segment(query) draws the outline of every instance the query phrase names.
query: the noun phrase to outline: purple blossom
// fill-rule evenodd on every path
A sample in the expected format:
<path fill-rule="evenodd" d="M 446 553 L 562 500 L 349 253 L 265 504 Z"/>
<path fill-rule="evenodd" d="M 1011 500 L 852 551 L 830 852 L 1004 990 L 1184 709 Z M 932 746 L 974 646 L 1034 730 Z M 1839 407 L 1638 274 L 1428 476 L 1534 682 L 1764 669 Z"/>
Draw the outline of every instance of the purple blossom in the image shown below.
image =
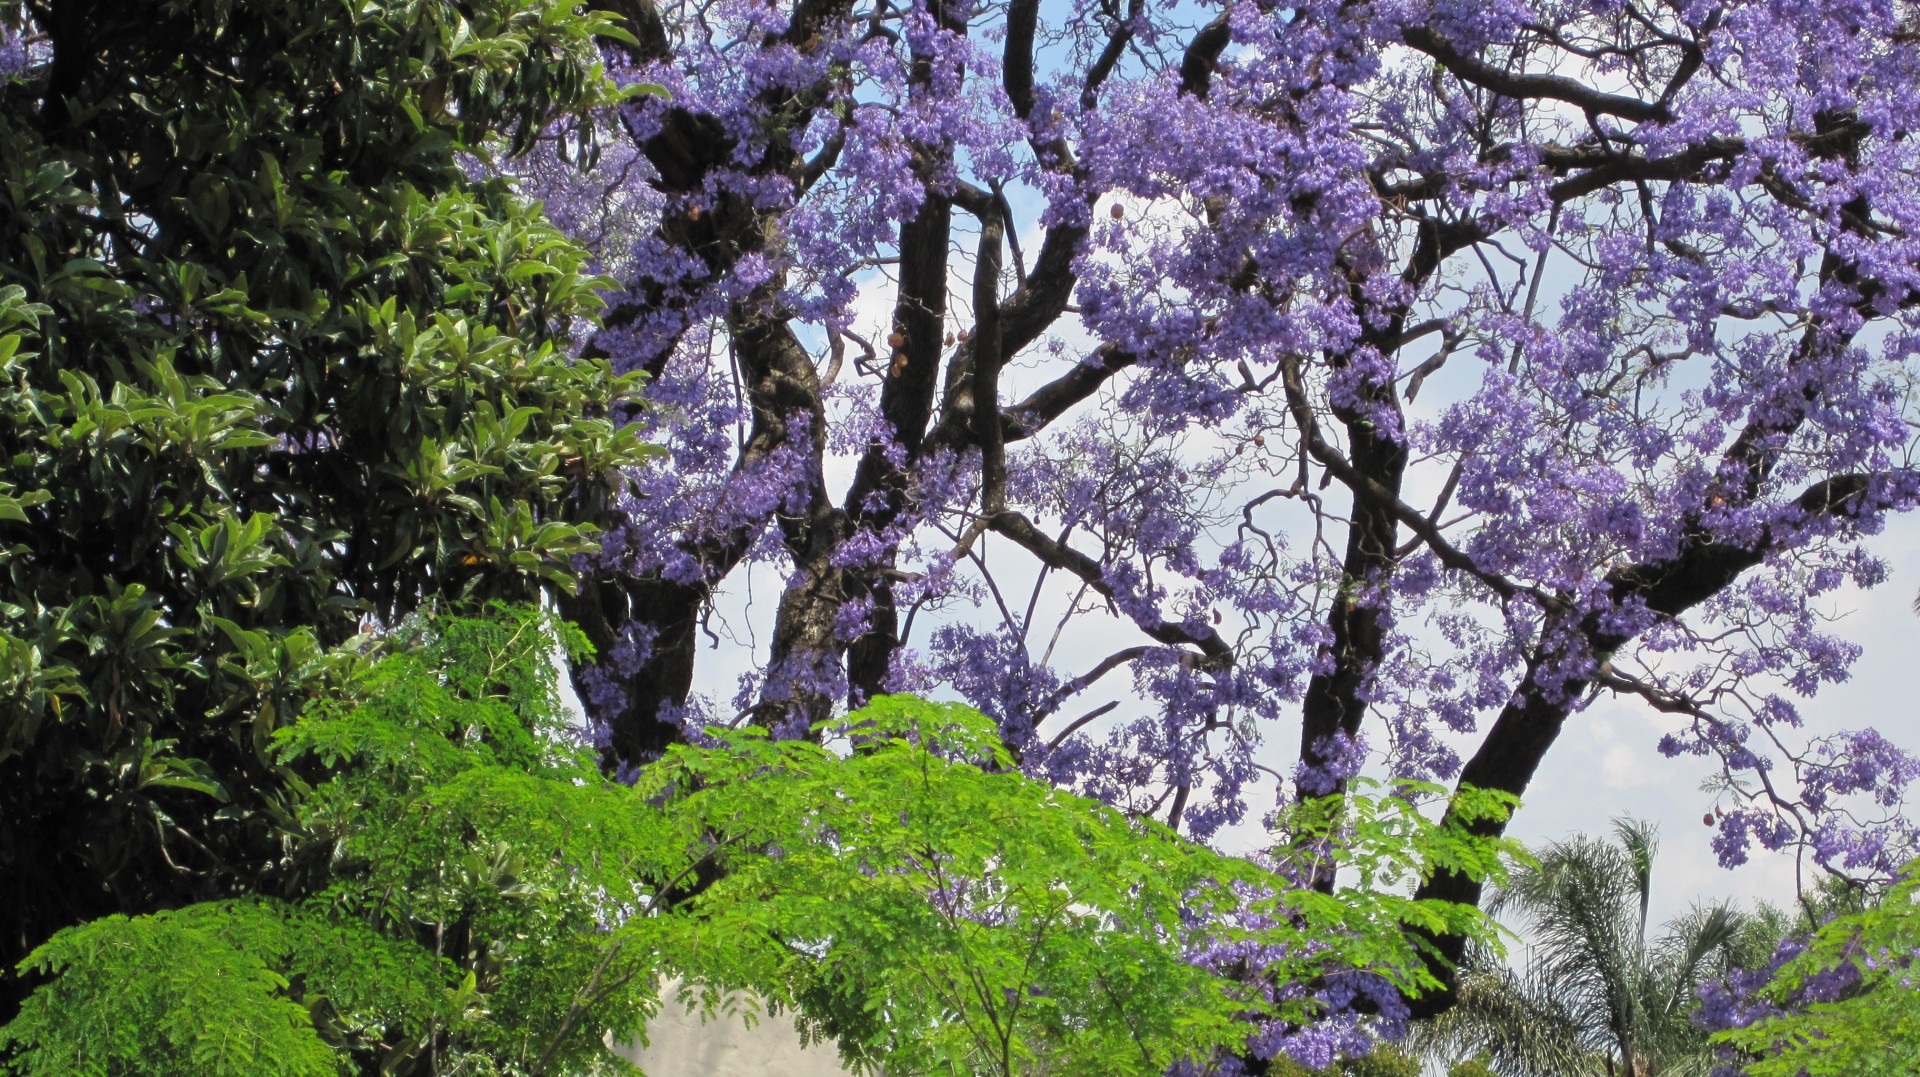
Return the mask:
<path fill-rule="evenodd" d="M 7 26 L 0 25 L 0 79 L 21 75 L 28 70 L 30 60 L 26 40 L 17 31 Z"/>
<path fill-rule="evenodd" d="M 1646 705 L 1666 726 L 1646 751 L 1707 760 L 1722 772 L 1715 848 L 1725 864 L 1789 846 L 1845 871 L 1882 874 L 1916 839 L 1902 799 L 1920 772 L 1899 738 L 1835 728 L 1819 694 L 1845 679 L 1864 642 L 1826 619 L 1841 588 L 1883 584 L 1888 570 L 1862 547 L 1891 515 L 1915 509 L 1920 311 L 1920 54 L 1891 3 L 1627 5 L 1626 0 L 1416 0 L 1118 9 L 1079 0 L 1041 3 L 1029 58 L 1000 8 L 666 2 L 662 39 L 607 53 L 615 77 L 667 88 L 599 119 L 603 155 L 591 171 L 537 155 L 514 172 L 616 279 L 590 350 L 651 379 L 638 431 L 668 453 L 613 494 L 602 553 L 580 565 L 605 630 L 601 666 L 579 672 L 580 692 L 601 723 L 651 731 L 663 715 L 745 716 L 789 732 L 880 689 L 959 697 L 992 715 L 1028 771 L 1205 838 L 1264 815 L 1276 798 L 1337 789 L 1362 768 L 1451 781 L 1468 772 L 1521 794 L 1553 735 L 1604 693 Z M 753 672 L 733 699 L 705 673 L 715 641 L 695 632 L 725 606 Z M 975 278 L 987 226 L 999 228 L 1000 276 Z"/>

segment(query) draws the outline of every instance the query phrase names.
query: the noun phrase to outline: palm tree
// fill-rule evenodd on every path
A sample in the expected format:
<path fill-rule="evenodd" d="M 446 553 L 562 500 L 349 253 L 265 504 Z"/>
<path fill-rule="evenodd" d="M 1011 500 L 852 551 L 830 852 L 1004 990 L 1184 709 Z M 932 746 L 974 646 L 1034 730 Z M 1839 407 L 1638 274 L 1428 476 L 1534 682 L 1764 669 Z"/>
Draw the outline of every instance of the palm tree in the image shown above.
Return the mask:
<path fill-rule="evenodd" d="M 1699 986 L 1746 962 L 1760 932 L 1743 931 L 1743 916 L 1724 904 L 1697 908 L 1665 925 L 1650 939 L 1647 922 L 1657 837 L 1651 824 L 1615 819 L 1612 842 L 1579 836 L 1537 851 L 1538 866 L 1519 870 L 1488 904 L 1489 913 L 1510 920 L 1528 942 L 1518 971 L 1485 954 L 1470 955 L 1462 975 L 1458 1005 L 1416 1032 L 1426 1051 L 1448 1058 L 1482 1055 L 1501 1077 L 1694 1077 L 1713 1068 L 1703 1033 L 1690 1022 Z"/>

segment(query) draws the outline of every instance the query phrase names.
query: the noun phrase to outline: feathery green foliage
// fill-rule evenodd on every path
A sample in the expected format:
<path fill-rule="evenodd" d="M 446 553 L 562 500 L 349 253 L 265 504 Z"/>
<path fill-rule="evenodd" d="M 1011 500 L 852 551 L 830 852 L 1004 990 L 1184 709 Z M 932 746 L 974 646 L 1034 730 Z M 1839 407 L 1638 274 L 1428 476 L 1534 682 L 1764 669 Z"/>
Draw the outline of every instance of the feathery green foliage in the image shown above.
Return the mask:
<path fill-rule="evenodd" d="M 523 145 L 554 118 L 610 99 L 593 37 L 620 33 L 607 17 L 559 0 L 153 0 L 0 1 L 0 22 L 29 38 L 28 69 L 0 77 L 0 632 L 0 966 L 73 922 L 256 891 L 280 866 L 288 792 L 271 736 L 326 679 L 330 651 L 369 617 L 392 619 L 435 596 L 522 599 L 570 575 L 569 559 L 592 541 L 566 508 L 585 478 L 616 475 L 648 452 L 618 420 L 638 386 L 601 363 L 569 360 L 565 342 L 601 305 L 583 253 L 498 181 L 470 179 L 462 160 Z M 0 1020 L 27 986 L 0 976 Z"/>
<path fill-rule="evenodd" d="M 27 968 L 54 976 L 0 1033 L 20 1054 L 0 1072 L 62 1074 L 72 1059 L 92 1059 L 101 1074 L 253 1072 L 245 1046 L 271 1030 L 274 1057 L 289 1073 L 470 1074 L 590 1073 L 619 1068 L 601 1035 L 636 1036 L 653 1002 L 654 951 L 625 944 L 652 924 L 647 877 L 679 866 L 684 850 L 660 860 L 681 836 L 628 789 L 601 778 L 591 753 L 569 736 L 555 669 L 556 626 L 534 610 L 502 610 L 488 619 L 436 618 L 334 655 L 345 691 L 310 703 L 294 723 L 275 734 L 270 754 L 296 789 L 282 835 L 290 852 L 274 896 L 204 903 L 146 916 L 107 918 L 61 932 L 28 959 Z M 310 788 L 294 775 L 321 776 Z"/>
<path fill-rule="evenodd" d="M 1475 910 L 1352 893 L 1342 902 L 1290 888 L 1283 877 L 1012 772 L 989 719 L 963 708 L 889 696 L 823 730 L 846 749 L 715 728 L 708 746 L 678 746 L 630 787 L 606 778 L 566 723 L 553 653 L 580 640 L 535 611 L 508 609 L 486 619 L 417 619 L 401 635 L 342 653 L 346 694 L 313 703 L 273 741 L 277 764 L 318 778 L 291 806 L 287 892 L 71 927 L 34 952 L 28 965 L 51 978 L 0 1033 L 0 1073 L 63 1075 L 80 1059 L 102 1074 L 240 1072 L 268 1050 L 285 1073 L 582 1074 L 620 1071 L 604 1041 L 639 1037 L 664 977 L 681 977 L 691 1000 L 711 1011 L 728 990 L 748 988 L 777 1008 L 798 1010 L 804 1031 L 837 1039 L 851 1061 L 895 1074 L 1161 1074 L 1170 1062 L 1240 1047 L 1249 1015 L 1308 1018 L 1306 1003 L 1273 1001 L 1261 983 L 1188 961 L 1195 948 L 1229 938 L 1281 949 L 1280 982 L 1363 968 L 1417 992 L 1427 968 L 1406 926 L 1445 923 L 1490 943 L 1492 928 Z M 1344 824 L 1355 859 L 1410 863 L 1409 842 L 1501 870 L 1494 845 L 1357 797 L 1362 822 Z M 1301 826 L 1298 840 L 1320 843 L 1328 834 Z"/>
<path fill-rule="evenodd" d="M 1718 1033 L 1714 1040 L 1753 1054 L 1745 1069 L 1751 1077 L 1889 1077 L 1920 1073 L 1920 933 L 1920 861 L 1907 866 L 1903 879 L 1868 907 L 1833 918 L 1813 932 L 1808 946 L 1779 969 L 1762 996 L 1786 1011 L 1744 1028 Z M 1835 1001 L 1803 1003 L 1798 998 L 1820 978 L 1830 978 L 1844 966 L 1852 967 L 1859 979 Z"/>
<path fill-rule="evenodd" d="M 851 741 L 846 758 L 803 742 L 772 742 L 759 729 L 723 733 L 728 752 L 675 750 L 641 782 L 651 798 L 693 788 L 678 806 L 714 836 L 719 878 L 694 904 L 711 912 L 694 951 L 720 962 L 686 971 L 722 981 L 731 969 L 760 968 L 750 982 L 782 981 L 815 1033 L 835 1036 L 855 1061 L 884 1063 L 889 1074 L 1159 1074 L 1172 1062 L 1239 1048 L 1253 1015 L 1304 1021 L 1315 1013 L 1304 1000 L 1273 1001 L 1265 984 L 1310 981 L 1331 971 L 1369 969 L 1412 995 L 1436 987 L 1410 927 L 1457 931 L 1491 942 L 1489 923 L 1471 907 L 1409 900 L 1386 889 L 1398 870 L 1445 863 L 1503 878 L 1502 844 L 1428 822 L 1405 800 L 1359 796 L 1313 802 L 1287 823 L 1292 842 L 1276 858 L 1305 857 L 1339 831 L 1338 854 L 1357 885 L 1334 896 L 1290 885 L 1282 875 L 1182 840 L 1165 828 L 1017 776 L 991 722 L 962 706 L 886 696 L 821 731 Z M 1263 981 L 1251 983 L 1189 960 L 1204 949 L 1245 941 L 1278 952 Z M 775 926 L 788 945 L 768 951 L 733 918 L 744 913 Z M 1507 811 L 1510 800 L 1488 793 L 1474 803 L 1489 814 Z"/>
<path fill-rule="evenodd" d="M 349 955 L 364 968 L 391 954 L 403 962 L 415 957 L 372 931 L 289 918 L 285 910 L 257 902 L 222 902 L 131 918 L 115 915 L 61 933 L 34 954 L 30 969 L 61 974 L 51 985 L 30 996 L 18 1020 L 0 1035 L 0 1043 L 17 1038 L 25 1048 L 10 1064 L 18 1073 L 139 1074 L 160 1077 L 326 1077 L 338 1072 L 335 1051 L 314 1034 L 310 1009 L 288 995 L 288 969 L 304 972 L 313 959 Z M 403 981 L 387 969 L 374 991 Z"/>

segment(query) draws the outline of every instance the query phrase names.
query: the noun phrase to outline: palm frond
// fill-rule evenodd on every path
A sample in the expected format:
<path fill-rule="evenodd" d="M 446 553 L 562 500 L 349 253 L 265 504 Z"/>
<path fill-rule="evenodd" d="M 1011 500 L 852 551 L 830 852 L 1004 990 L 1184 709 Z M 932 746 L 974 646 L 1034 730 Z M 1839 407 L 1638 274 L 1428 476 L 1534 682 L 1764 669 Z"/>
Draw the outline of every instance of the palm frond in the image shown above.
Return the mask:
<path fill-rule="evenodd" d="M 1462 975 L 1457 1004 L 1444 1015 L 1421 1024 L 1415 1031 L 1412 1047 L 1433 1057 L 1465 1057 L 1487 1054 L 1493 1070 L 1508 1077 L 1586 1077 L 1605 1073 L 1604 1058 L 1590 1047 L 1582 1020 L 1561 1000 L 1506 967 L 1479 968 Z"/>
<path fill-rule="evenodd" d="M 1638 896 L 1639 913 L 1638 924 L 1640 938 L 1644 940 L 1647 916 L 1650 902 L 1652 867 L 1658 848 L 1658 827 L 1648 821 L 1627 817 L 1613 819 L 1614 831 L 1631 867 Z"/>
<path fill-rule="evenodd" d="M 1462 977 L 1459 1005 L 1416 1031 L 1416 1045 L 1433 1057 L 1456 1058 L 1486 1053 L 1502 1077 L 1578 1077 L 1609 1072 L 1608 1060 L 1634 1059 L 1634 1071 L 1656 1077 L 1705 1077 L 1713 1065 L 1702 1033 L 1691 1021 L 1700 985 L 1757 952 L 1760 928 L 1748 928 L 1746 917 L 1727 905 L 1701 906 L 1670 922 L 1650 941 L 1648 921 L 1658 829 L 1642 820 L 1614 819 L 1612 841 L 1578 835 L 1536 850 L 1536 864 L 1515 871 L 1487 903 L 1489 913 L 1509 922 L 1527 941 L 1518 972 L 1482 955 L 1473 955 Z"/>

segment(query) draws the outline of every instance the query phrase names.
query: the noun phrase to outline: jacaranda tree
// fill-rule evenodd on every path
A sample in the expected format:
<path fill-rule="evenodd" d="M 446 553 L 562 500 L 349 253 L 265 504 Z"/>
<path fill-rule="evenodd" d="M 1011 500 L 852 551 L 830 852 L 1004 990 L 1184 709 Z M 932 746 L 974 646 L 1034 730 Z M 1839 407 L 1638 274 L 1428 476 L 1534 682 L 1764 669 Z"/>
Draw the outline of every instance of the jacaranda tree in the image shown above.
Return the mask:
<path fill-rule="evenodd" d="M 1920 498 L 1913 420 L 1920 271 L 1920 12 L 1898 0 L 1317 0 L 1159 5 L 1137 0 L 603 0 L 633 37 L 604 43 L 617 76 L 669 89 L 604 114 L 598 162 L 550 152 L 519 175 L 621 282 L 592 352 L 651 377 L 648 435 L 672 453 L 628 492 L 595 495 L 611 530 L 569 612 L 603 655 L 577 677 L 614 764 L 646 761 L 698 719 L 742 717 L 795 733 L 847 702 L 899 688 L 955 691 L 995 718 L 1021 767 L 1203 838 L 1267 805 L 1263 765 L 1284 775 L 1282 798 L 1340 789 L 1370 751 L 1394 772 L 1521 794 L 1566 725 L 1601 693 L 1639 700 L 1671 721 L 1659 752 L 1715 758 L 1727 774 L 1714 821 L 1724 862 L 1785 845 L 1845 874 L 1886 871 L 1909 835 L 1896 807 L 1916 762 L 1874 731 L 1802 722 L 1801 699 L 1844 675 L 1858 649 L 1820 618 L 1822 595 L 1885 575 L 1859 541 Z M 700 677 L 700 654 L 728 637 L 758 648 L 738 693 Z M 715 615 L 762 564 L 769 576 L 740 622 Z M 1476 901 L 1479 884 L 1442 872 L 1422 893 Z"/>

